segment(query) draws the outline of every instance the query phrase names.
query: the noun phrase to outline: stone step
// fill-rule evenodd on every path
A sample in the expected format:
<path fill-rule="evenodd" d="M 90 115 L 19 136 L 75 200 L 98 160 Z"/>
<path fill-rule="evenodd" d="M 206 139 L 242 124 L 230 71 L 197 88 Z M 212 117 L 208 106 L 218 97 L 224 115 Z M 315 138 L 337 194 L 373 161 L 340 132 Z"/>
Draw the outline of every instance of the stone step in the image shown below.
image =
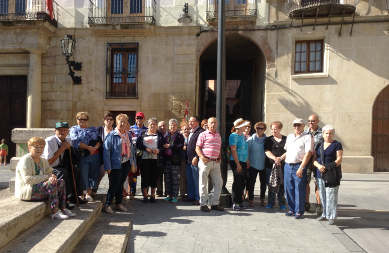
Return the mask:
<path fill-rule="evenodd" d="M 91 252 L 100 253 L 110 252 L 115 253 L 119 253 L 126 252 L 128 242 L 130 233 L 132 229 L 132 222 L 130 221 L 131 215 L 130 213 L 120 212 L 116 212 L 112 215 L 104 213 L 100 215 L 89 231 L 76 247 L 73 252 L 80 253 L 87 253 Z"/>
<path fill-rule="evenodd" d="M 72 252 L 73 249 L 83 237 L 94 222 L 101 212 L 102 206 L 102 202 L 93 202 L 83 205 L 81 205 L 79 209 L 74 211 L 78 216 L 65 220 L 52 220 L 50 215 L 43 219 L 37 224 L 4 247 L 0 252 L 16 253 L 25 252 Z"/>
<path fill-rule="evenodd" d="M 9 242 L 15 238 L 21 233 L 29 228 L 44 218 L 49 212 L 49 209 L 46 203 L 40 202 L 30 202 L 22 201 L 12 196 L 0 200 L 0 249 L 4 246 Z"/>

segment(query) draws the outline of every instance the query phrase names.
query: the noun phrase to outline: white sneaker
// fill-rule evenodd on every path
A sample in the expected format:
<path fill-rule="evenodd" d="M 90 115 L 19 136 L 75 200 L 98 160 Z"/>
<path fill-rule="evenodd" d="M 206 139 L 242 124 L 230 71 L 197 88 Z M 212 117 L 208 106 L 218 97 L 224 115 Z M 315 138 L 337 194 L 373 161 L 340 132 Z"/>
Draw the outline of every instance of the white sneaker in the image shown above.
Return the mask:
<path fill-rule="evenodd" d="M 95 200 L 92 198 L 93 197 L 88 194 L 87 195 L 86 193 L 85 198 L 88 202 L 91 202 Z"/>
<path fill-rule="evenodd" d="M 53 220 L 56 219 L 62 220 L 70 218 L 69 217 L 69 216 L 62 213 L 58 211 L 56 213 L 51 216 L 51 217 Z"/>
<path fill-rule="evenodd" d="M 67 210 L 66 208 L 62 210 L 62 212 L 63 214 L 69 216 L 67 217 L 72 217 L 76 216 L 76 214 L 72 212 L 68 209 Z"/>

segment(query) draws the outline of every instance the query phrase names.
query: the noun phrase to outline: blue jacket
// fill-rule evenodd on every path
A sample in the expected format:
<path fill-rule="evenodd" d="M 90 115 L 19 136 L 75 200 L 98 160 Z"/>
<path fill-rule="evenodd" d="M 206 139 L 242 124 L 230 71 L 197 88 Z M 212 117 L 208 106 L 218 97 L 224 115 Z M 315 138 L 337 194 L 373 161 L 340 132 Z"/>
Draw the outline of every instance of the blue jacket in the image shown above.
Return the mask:
<path fill-rule="evenodd" d="M 258 137 L 256 133 L 249 137 L 247 141 L 248 145 L 248 156 L 250 164 L 250 166 L 258 170 L 263 170 L 265 167 L 265 156 L 264 143 L 266 138 L 265 134 L 263 137 Z"/>
<path fill-rule="evenodd" d="M 103 146 L 104 146 L 103 156 L 104 164 L 104 169 L 107 170 L 116 169 L 120 169 L 121 167 L 122 142 L 119 133 L 116 131 L 118 130 L 114 130 L 109 133 L 105 139 Z M 131 148 L 131 154 L 130 161 L 135 167 L 136 165 L 136 147 L 135 147 L 130 138 Z M 129 139 L 132 133 L 128 133 Z"/>

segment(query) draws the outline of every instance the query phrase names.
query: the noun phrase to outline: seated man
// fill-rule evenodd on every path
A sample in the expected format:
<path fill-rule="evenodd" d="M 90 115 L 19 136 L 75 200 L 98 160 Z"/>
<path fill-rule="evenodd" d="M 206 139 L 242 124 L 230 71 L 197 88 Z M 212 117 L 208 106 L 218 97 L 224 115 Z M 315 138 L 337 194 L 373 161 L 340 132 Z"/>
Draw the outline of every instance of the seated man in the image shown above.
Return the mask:
<path fill-rule="evenodd" d="M 66 190 L 68 199 L 73 203 L 75 203 L 77 194 L 75 194 L 71 163 L 69 153 L 71 150 L 70 140 L 67 138 L 69 131 L 69 126 L 67 122 L 57 122 L 55 128 L 55 135 L 46 138 L 45 140 L 46 144 L 42 157 L 48 160 L 50 166 L 53 167 L 53 172 L 57 177 L 59 179 L 63 179 L 65 182 Z M 74 176 L 77 182 L 79 177 L 78 178 L 76 171 L 74 171 Z M 79 198 L 79 203 L 83 204 L 87 202 Z M 67 203 L 68 209 L 73 207 Z"/>

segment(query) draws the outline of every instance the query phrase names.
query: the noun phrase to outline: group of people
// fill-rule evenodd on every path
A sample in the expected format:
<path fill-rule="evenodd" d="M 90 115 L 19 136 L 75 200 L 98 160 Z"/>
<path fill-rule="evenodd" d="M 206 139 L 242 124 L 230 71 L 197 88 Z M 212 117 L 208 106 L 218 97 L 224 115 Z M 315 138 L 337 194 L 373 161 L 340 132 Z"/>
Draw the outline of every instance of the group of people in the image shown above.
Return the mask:
<path fill-rule="evenodd" d="M 55 134 L 45 139 L 32 137 L 28 142 L 29 153 L 22 157 L 17 165 L 15 187 L 15 195 L 22 200 L 49 200 L 53 218 L 65 219 L 75 215 L 70 210 L 74 203 L 82 204 L 94 200 L 101 180 L 108 173 L 109 185 L 103 211 L 110 214 L 114 212 L 112 204 L 115 203 L 115 210 L 128 211 L 122 203 L 123 198 L 133 199 L 136 193 L 137 177 L 141 175 L 141 187 L 144 203 L 154 203 L 157 197 L 163 197 L 167 201 L 174 203 L 180 198 L 184 201 L 190 201 L 199 206 L 201 211 L 208 212 L 212 210 L 224 211 L 219 202 L 223 186 L 220 163 L 223 155 L 221 136 L 217 131 L 217 119 L 212 117 L 200 123 L 200 119 L 194 115 L 187 121 L 179 122 L 175 119 L 169 119 L 167 126 L 165 121 L 158 122 L 156 118 L 150 118 L 145 123 L 145 115 L 141 112 L 136 113 L 134 126 L 130 126 L 128 115 L 120 114 L 115 117 L 109 112 L 104 115 L 104 125 L 99 127 L 88 127 L 89 116 L 87 112 L 79 112 L 76 116 L 77 125 L 70 127 L 67 122 L 57 122 L 55 126 Z M 280 209 L 286 211 L 286 216 L 293 216 L 297 219 L 302 218 L 305 211 L 309 208 L 309 182 L 312 172 L 316 178 L 317 200 L 323 207 L 320 220 L 328 219 L 333 225 L 336 214 L 337 194 L 341 177 L 342 145 L 334 139 L 335 129 L 328 125 L 322 129 L 318 128 L 319 117 L 314 114 L 309 117 L 309 129 L 304 131 L 305 124 L 301 118 L 293 121 L 294 133 L 287 136 L 281 134 L 283 124 L 279 121 L 275 121 L 270 124 L 271 136 L 264 135 L 268 125 L 263 122 L 256 122 L 252 135 L 250 122 L 241 118 L 235 120 L 228 141 L 229 164 L 234 176 L 232 191 L 233 211 L 239 211 L 245 207 L 242 202 L 247 199 L 250 206 L 254 206 L 254 191 L 257 175 L 260 183 L 260 205 L 273 208 L 277 196 Z M 265 199 L 266 189 L 268 189 L 267 205 Z"/>

